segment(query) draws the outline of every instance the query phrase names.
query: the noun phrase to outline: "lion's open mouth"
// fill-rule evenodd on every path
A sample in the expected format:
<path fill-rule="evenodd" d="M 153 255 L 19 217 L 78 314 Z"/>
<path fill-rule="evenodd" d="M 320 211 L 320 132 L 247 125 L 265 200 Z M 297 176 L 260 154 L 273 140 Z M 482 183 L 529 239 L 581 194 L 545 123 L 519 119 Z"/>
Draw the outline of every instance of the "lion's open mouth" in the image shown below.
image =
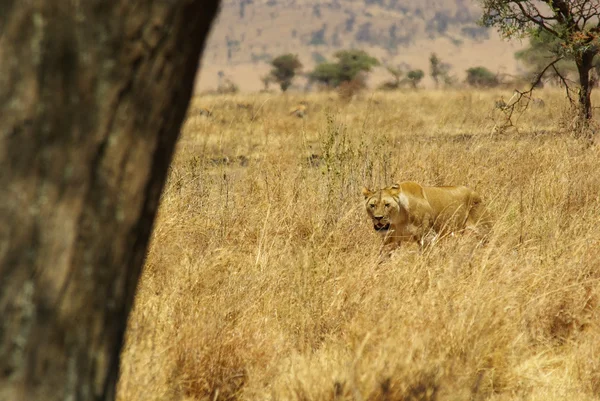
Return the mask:
<path fill-rule="evenodd" d="M 390 226 L 389 222 L 388 224 L 376 224 L 374 225 L 374 229 L 377 231 L 385 231 L 389 230 Z"/>

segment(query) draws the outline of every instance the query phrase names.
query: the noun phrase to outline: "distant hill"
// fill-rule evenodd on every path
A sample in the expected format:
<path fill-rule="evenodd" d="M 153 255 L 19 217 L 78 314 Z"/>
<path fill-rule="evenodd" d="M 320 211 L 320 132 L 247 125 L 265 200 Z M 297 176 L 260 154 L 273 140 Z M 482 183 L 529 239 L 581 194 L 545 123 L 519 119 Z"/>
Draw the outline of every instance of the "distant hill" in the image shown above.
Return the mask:
<path fill-rule="evenodd" d="M 471 0 L 223 0 L 221 13 L 214 27 L 206 49 L 197 86 L 199 90 L 215 88 L 218 83 L 220 70 L 244 90 L 257 90 L 263 87 L 259 77 L 269 71 L 268 62 L 275 56 L 289 52 L 298 54 L 307 71 L 317 63 L 330 58 L 335 51 L 346 48 L 360 48 L 379 58 L 383 65 L 421 68 L 428 74 L 428 56 L 435 51 L 442 60 L 452 65 L 452 73 L 462 80 L 465 69 L 480 64 L 496 72 L 513 73 L 517 71 L 517 64 L 512 54 L 523 46 L 517 41 L 509 43 L 499 38 L 495 31 L 478 26 L 476 22 L 480 14 L 478 2 Z M 371 84 L 388 78 L 382 67 L 372 75 Z M 425 85 L 432 84 L 426 80 Z"/>

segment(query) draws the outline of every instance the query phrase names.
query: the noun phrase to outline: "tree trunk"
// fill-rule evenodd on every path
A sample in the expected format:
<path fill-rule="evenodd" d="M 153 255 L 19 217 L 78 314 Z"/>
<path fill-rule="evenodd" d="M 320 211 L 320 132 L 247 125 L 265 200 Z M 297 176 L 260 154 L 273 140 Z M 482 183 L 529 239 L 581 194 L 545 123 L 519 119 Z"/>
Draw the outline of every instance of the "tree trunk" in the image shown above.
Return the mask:
<path fill-rule="evenodd" d="M 0 4 L 0 236 L 0 400 L 114 400 L 121 345 L 165 176 L 191 94 L 200 56 L 211 23 L 217 11 L 218 0 L 76 0 L 72 1 L 50 0 L 6 1 Z"/>
<path fill-rule="evenodd" d="M 590 77 L 590 73 L 593 67 L 592 61 L 596 53 L 584 53 L 579 61 L 577 61 L 577 66 L 579 77 L 580 88 L 579 95 L 579 103 L 581 115 L 586 124 L 591 120 L 592 116 L 591 94 L 592 90 L 592 84 Z"/>

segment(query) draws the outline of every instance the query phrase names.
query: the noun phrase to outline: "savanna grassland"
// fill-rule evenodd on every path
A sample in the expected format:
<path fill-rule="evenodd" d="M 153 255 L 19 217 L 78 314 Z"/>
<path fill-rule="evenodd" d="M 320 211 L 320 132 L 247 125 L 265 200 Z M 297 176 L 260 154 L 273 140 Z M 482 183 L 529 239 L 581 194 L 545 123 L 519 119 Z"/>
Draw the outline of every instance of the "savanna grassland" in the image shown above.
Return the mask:
<path fill-rule="evenodd" d="M 518 129 L 496 130 L 504 112 L 493 107 L 501 92 L 455 91 L 421 91 L 398 93 L 365 93 L 350 102 L 341 102 L 335 94 L 287 95 L 262 94 L 194 98 L 168 177 L 127 334 L 118 393 L 119 401 L 156 400 L 598 400 L 600 396 L 600 150 L 575 137 L 562 91 L 538 92 L 546 107 L 528 108 L 517 121 Z M 450 237 L 421 252 L 415 245 L 404 246 L 389 260 L 379 260 L 380 241 L 364 211 L 362 186 L 381 187 L 405 179 L 429 185 L 467 185 L 480 193 L 495 217 L 494 231 L 486 244 L 467 236 Z M 303 99 L 309 103 L 306 118 L 289 115 L 289 109 Z M 212 116 L 200 115 L 200 107 L 212 110 Z"/>

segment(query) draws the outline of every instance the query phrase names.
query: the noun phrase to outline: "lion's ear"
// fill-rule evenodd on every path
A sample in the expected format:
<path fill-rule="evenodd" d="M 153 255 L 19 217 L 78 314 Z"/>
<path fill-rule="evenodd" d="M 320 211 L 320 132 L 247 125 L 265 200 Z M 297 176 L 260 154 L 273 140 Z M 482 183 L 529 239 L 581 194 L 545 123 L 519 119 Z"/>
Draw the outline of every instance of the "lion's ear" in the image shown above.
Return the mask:
<path fill-rule="evenodd" d="M 389 188 L 390 192 L 392 195 L 393 196 L 397 196 L 401 191 L 400 184 L 396 183 L 394 184 L 392 184 Z"/>
<path fill-rule="evenodd" d="M 373 192 L 369 189 L 367 187 L 363 187 L 362 190 L 362 194 L 363 194 L 365 198 L 367 198 L 372 195 Z"/>

